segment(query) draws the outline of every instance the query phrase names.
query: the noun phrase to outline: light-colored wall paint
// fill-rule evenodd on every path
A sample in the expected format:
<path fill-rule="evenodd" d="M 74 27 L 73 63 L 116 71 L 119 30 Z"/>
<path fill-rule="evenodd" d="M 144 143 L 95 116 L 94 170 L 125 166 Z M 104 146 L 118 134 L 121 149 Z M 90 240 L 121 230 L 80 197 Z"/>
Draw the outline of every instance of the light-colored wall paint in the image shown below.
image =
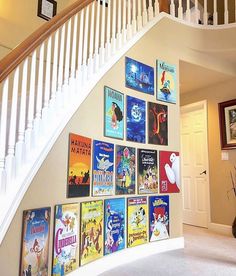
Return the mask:
<path fill-rule="evenodd" d="M 219 127 L 218 103 L 236 98 L 235 88 L 236 84 L 236 79 L 204 89 L 187 93 L 181 95 L 181 106 L 203 100 L 207 99 L 208 111 L 208 135 L 209 157 L 209 170 L 210 190 L 211 222 L 220 224 L 231 225 L 236 214 L 236 199 L 233 194 L 233 190 L 229 195 L 229 200 L 227 196 L 227 191 L 231 189 L 232 187 L 230 176 L 230 170 L 233 170 L 233 165 L 236 165 L 236 149 L 228 150 L 229 156 L 229 161 L 222 161 L 221 158 L 220 132 Z"/>
<path fill-rule="evenodd" d="M 155 96 L 150 96 L 140 92 L 125 88 L 125 61 L 124 56 L 101 80 L 86 99 L 72 118 L 56 142 L 45 161 L 42 165 L 20 205 L 0 248 L 0 267 L 1 274 L 9 276 L 14 276 L 18 275 L 20 255 L 22 216 L 23 210 L 47 206 L 52 206 L 52 219 L 54 216 L 54 208 L 55 204 L 59 204 L 73 202 L 79 202 L 89 200 L 89 198 L 78 198 L 66 199 L 66 193 L 68 150 L 68 139 L 69 131 L 90 137 L 103 140 L 117 144 L 134 146 L 137 148 L 146 148 L 162 150 L 171 150 L 178 151 L 180 146 L 179 135 L 179 96 L 177 99 L 177 104 L 168 104 L 169 110 L 169 146 L 157 146 L 127 142 L 103 137 L 103 118 L 104 84 L 126 94 L 138 97 L 147 101 L 155 101 Z M 143 37 L 126 55 L 154 67 L 158 58 L 177 65 L 178 69 L 178 58 L 171 50 L 171 44 L 168 51 L 165 44 L 158 43 L 158 39 L 161 34 L 161 30 L 157 25 Z M 179 193 L 170 195 L 170 232 L 171 238 L 182 236 L 182 195 Z M 49 257 L 49 271 L 51 271 L 52 247 L 52 233 L 53 229 L 51 228 Z M 53 219 L 50 226 L 53 227 Z"/>

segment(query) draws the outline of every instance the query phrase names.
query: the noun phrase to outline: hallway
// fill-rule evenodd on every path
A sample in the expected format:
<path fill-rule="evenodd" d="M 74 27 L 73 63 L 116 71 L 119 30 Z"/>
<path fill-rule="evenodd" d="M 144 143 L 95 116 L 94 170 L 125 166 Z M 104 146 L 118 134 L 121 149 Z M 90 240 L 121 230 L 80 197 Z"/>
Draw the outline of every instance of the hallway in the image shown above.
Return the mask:
<path fill-rule="evenodd" d="M 183 275 L 189 276 L 196 275 L 207 276 L 211 275 L 218 276 L 236 276 L 236 239 L 211 232 L 210 230 L 201 228 L 184 225 L 185 250 L 177 250 L 152 256 L 154 257 L 142 259 L 124 266 L 119 267 L 108 272 L 101 274 L 101 276 L 106 276 L 110 275 L 115 276 L 134 276 L 144 275 L 146 276 Z"/>

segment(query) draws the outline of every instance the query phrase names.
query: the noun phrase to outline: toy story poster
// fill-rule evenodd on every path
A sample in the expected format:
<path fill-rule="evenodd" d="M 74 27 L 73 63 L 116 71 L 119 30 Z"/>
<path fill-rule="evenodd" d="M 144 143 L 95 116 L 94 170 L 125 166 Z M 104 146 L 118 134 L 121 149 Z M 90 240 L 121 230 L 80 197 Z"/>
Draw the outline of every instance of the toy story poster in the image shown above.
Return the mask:
<path fill-rule="evenodd" d="M 165 105 L 149 102 L 148 105 L 148 134 L 149 142 L 150 144 L 161 145 L 168 145 L 168 107 Z"/>
<path fill-rule="evenodd" d="M 93 196 L 113 195 L 114 193 L 113 179 L 114 175 L 114 144 L 109 143 L 96 140 L 94 140 L 93 143 Z"/>
<path fill-rule="evenodd" d="M 71 133 L 69 136 L 69 149 L 68 172 L 68 197 L 78 197 L 89 196 L 90 190 L 90 174 L 91 168 L 90 170 L 91 162 L 91 139 L 86 137 Z"/>
<path fill-rule="evenodd" d="M 104 201 L 105 208 L 104 223 L 104 254 L 106 255 L 120 250 L 125 248 L 125 199 L 123 198 L 116 198 L 114 199 L 108 199 Z"/>
<path fill-rule="evenodd" d="M 21 256 L 20 275 L 37 275 L 46 276 L 49 274 L 48 267 L 49 240 L 50 222 L 51 208 L 47 207 L 45 208 L 35 209 L 31 210 L 27 210 L 23 212 L 22 244 L 21 251 Z"/>
<path fill-rule="evenodd" d="M 149 232 L 150 242 L 169 238 L 169 196 L 165 195 L 167 196 L 150 196 L 149 199 Z"/>
<path fill-rule="evenodd" d="M 103 256 L 103 203 L 102 199 L 97 201 L 93 201 L 85 202 L 81 203 L 81 220 L 80 227 L 81 225 L 80 238 L 80 265 L 86 264 Z"/>
<path fill-rule="evenodd" d="M 128 227 L 127 236 L 127 247 L 132 247 L 146 243 L 148 238 L 147 239 L 148 233 L 148 225 L 147 218 L 148 214 L 147 209 L 147 197 L 135 197 L 133 198 L 128 198 L 127 209 L 128 207 L 128 214 L 127 223 Z"/>
<path fill-rule="evenodd" d="M 135 192 L 135 166 L 136 168 L 135 148 L 132 147 L 122 146 L 117 145 L 116 148 L 116 193 L 117 195 L 126 194 L 134 194 Z"/>
<path fill-rule="evenodd" d="M 142 143 L 145 143 L 146 139 L 145 133 L 146 115 L 146 104 L 143 100 L 135 98 L 136 97 L 127 96 L 127 107 L 126 130 L 127 140 L 130 141 Z"/>
<path fill-rule="evenodd" d="M 111 88 L 105 86 L 104 89 L 104 136 L 113 138 L 122 139 L 124 138 L 124 95 L 121 93 Z"/>
<path fill-rule="evenodd" d="M 53 261 L 52 276 L 58 276 L 65 275 L 76 269 L 78 267 L 79 255 L 78 257 L 79 251 L 79 240 L 78 233 L 79 229 L 78 222 L 78 216 L 79 204 L 65 204 L 63 205 L 56 205 L 55 210 L 54 238 L 53 255 Z"/>
<path fill-rule="evenodd" d="M 157 193 L 158 191 L 158 181 L 157 152 L 156 150 L 138 149 L 138 193 L 140 194 L 144 194 Z"/>
<path fill-rule="evenodd" d="M 159 160 L 160 180 L 160 193 L 176 193 L 180 192 L 180 161 L 179 152 L 169 151 L 160 151 L 159 156 Z"/>
<path fill-rule="evenodd" d="M 157 60 L 157 100 L 175 104 L 176 102 L 177 79 L 176 66 L 165 62 L 160 60 Z"/>
<path fill-rule="evenodd" d="M 125 69 L 126 83 L 126 87 L 137 90 L 139 91 L 147 94 L 154 95 L 154 68 L 142 63 L 132 59 L 126 56 L 125 61 Z"/>

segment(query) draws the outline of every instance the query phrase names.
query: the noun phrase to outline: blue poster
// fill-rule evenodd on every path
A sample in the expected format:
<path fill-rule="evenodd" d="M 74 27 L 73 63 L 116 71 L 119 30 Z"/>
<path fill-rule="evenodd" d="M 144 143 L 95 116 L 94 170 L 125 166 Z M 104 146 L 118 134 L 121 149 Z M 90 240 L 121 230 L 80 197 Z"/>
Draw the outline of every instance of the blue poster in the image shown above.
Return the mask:
<path fill-rule="evenodd" d="M 129 96 L 127 96 L 127 140 L 130 141 L 136 142 L 145 143 L 145 133 L 146 113 L 146 105 L 145 101 Z"/>
<path fill-rule="evenodd" d="M 123 139 L 124 137 L 124 95 L 121 93 L 111 88 L 105 86 L 104 89 L 105 99 L 104 106 L 105 104 L 104 113 L 104 136 L 109 137 L 120 139 Z"/>
<path fill-rule="evenodd" d="M 154 241 L 165 239 L 169 238 L 169 196 L 167 195 L 165 196 L 153 196 L 149 197 L 149 237 L 151 242 Z"/>
<path fill-rule="evenodd" d="M 104 224 L 105 222 L 104 229 L 105 230 L 104 237 L 104 249 L 105 255 L 118 251 L 125 248 L 125 199 L 123 198 L 117 198 L 115 199 L 109 199 L 105 200 L 105 215 Z"/>
<path fill-rule="evenodd" d="M 110 143 L 94 140 L 93 143 L 93 196 L 113 195 L 113 189 L 114 161 L 114 145 Z"/>
<path fill-rule="evenodd" d="M 176 66 L 172 65 L 158 59 L 157 64 L 157 100 L 158 100 L 170 103 L 176 103 L 176 97 L 177 83 L 176 78 L 177 80 L 176 73 Z"/>
<path fill-rule="evenodd" d="M 154 95 L 154 68 L 137 61 L 127 57 L 125 59 L 125 65 L 126 83 L 126 87 L 137 90 L 144 93 L 152 95 Z"/>

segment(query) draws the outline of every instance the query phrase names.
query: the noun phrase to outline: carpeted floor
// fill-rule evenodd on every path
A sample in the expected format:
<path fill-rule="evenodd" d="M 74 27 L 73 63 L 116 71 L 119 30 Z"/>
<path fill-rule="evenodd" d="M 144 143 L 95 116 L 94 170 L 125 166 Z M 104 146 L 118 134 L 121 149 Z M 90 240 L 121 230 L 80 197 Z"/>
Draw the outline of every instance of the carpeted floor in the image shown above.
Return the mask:
<path fill-rule="evenodd" d="M 236 276 L 236 239 L 214 233 L 206 229 L 184 225 L 185 249 L 154 255 L 151 257 L 140 260 L 129 264 L 130 265 L 121 266 L 107 272 L 100 274 L 100 276 L 151 276 L 155 275 L 162 276 L 173 275 L 190 276 L 194 275 L 203 276 Z"/>

